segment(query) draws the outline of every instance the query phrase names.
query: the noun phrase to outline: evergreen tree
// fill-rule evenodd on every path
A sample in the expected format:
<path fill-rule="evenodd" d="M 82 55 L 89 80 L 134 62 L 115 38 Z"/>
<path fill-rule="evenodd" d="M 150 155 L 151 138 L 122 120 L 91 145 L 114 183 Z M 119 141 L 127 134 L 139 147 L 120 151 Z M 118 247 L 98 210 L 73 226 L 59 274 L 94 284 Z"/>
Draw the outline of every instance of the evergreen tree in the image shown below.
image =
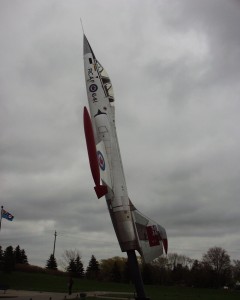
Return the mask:
<path fill-rule="evenodd" d="M 76 250 L 65 250 L 62 256 L 62 259 L 60 259 L 59 264 L 65 271 L 69 271 L 68 270 L 70 266 L 70 262 L 72 267 L 71 268 L 73 267 L 73 264 L 76 260 L 79 255 L 79 259 L 81 256 L 79 251 L 75 249 Z M 73 261 L 73 262 L 72 263 L 71 260 Z"/>
<path fill-rule="evenodd" d="M 72 273 L 72 275 L 76 274 L 76 265 L 74 259 L 70 259 L 69 264 L 67 268 L 67 271 L 70 273 Z"/>
<path fill-rule="evenodd" d="M 15 249 L 14 251 L 15 261 L 16 264 L 21 264 L 22 263 L 21 250 L 19 244 Z"/>
<path fill-rule="evenodd" d="M 46 267 L 48 269 L 57 270 L 57 263 L 55 258 L 53 254 L 51 254 L 49 259 L 47 260 Z"/>
<path fill-rule="evenodd" d="M 20 248 L 19 244 L 15 249 L 14 251 L 15 263 L 18 264 L 28 264 L 28 259 L 24 249 L 20 249 Z"/>
<path fill-rule="evenodd" d="M 90 260 L 89 263 L 89 264 L 86 271 L 86 277 L 90 279 L 97 279 L 99 275 L 100 268 L 99 267 L 99 263 L 96 259 L 94 255 L 92 255 Z"/>
<path fill-rule="evenodd" d="M 76 276 L 80 278 L 83 278 L 84 276 L 84 269 L 83 264 L 79 255 L 78 254 L 75 260 L 76 272 Z"/>
<path fill-rule="evenodd" d="M 28 264 L 28 259 L 24 249 L 22 249 L 21 252 L 21 263 L 24 264 Z"/>
<path fill-rule="evenodd" d="M 15 266 L 15 260 L 13 248 L 12 246 L 8 246 L 5 250 L 3 256 L 3 270 L 7 272 L 10 272 L 14 270 Z"/>
<path fill-rule="evenodd" d="M 0 272 L 3 268 L 3 256 L 4 258 L 3 253 L 2 246 L 0 246 Z"/>
<path fill-rule="evenodd" d="M 69 264 L 67 268 L 67 271 L 71 273 L 72 276 L 81 278 L 84 277 L 84 270 L 82 262 L 79 254 L 77 254 L 76 259 L 70 259 Z"/>

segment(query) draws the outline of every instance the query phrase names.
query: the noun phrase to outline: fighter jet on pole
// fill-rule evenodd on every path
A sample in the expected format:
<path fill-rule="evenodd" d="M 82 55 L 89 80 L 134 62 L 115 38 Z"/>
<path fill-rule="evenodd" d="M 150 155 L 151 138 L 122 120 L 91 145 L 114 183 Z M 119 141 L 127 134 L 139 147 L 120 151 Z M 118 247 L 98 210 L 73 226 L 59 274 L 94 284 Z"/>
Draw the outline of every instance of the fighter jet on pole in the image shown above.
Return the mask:
<path fill-rule="evenodd" d="M 149 262 L 163 254 L 163 248 L 166 254 L 168 245 L 166 232 L 164 228 L 155 222 L 146 217 L 138 211 L 129 199 L 119 147 L 115 122 L 115 113 L 113 88 L 109 77 L 105 70 L 96 58 L 92 49 L 85 35 L 84 36 L 84 62 L 86 85 L 90 114 L 85 106 L 84 109 L 84 127 L 90 166 L 95 185 L 94 189 L 98 198 L 105 196 L 111 218 L 121 250 L 127 253 L 130 260 L 132 256 L 135 256 L 135 249 L 139 252 L 145 262 Z M 140 295 L 140 299 L 147 299 Z"/>

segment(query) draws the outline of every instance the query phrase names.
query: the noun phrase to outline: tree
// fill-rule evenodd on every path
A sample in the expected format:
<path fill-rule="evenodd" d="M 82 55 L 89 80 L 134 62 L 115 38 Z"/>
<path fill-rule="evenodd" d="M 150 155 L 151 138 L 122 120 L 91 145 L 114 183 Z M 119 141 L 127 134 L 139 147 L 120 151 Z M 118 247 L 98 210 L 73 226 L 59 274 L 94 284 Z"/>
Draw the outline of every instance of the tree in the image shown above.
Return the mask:
<path fill-rule="evenodd" d="M 99 263 L 96 259 L 94 255 L 92 255 L 90 260 L 89 263 L 89 264 L 86 271 L 86 277 L 89 279 L 97 279 L 99 276 L 100 269 L 99 267 Z"/>
<path fill-rule="evenodd" d="M 76 272 L 76 267 L 74 259 L 70 259 L 69 266 L 68 264 L 67 271 L 70 273 L 75 274 Z"/>
<path fill-rule="evenodd" d="M 73 250 L 69 249 L 71 250 L 65 250 L 63 254 L 62 253 L 62 258 L 60 259 L 59 264 L 63 270 L 68 271 L 70 264 L 71 262 L 71 264 L 75 262 L 78 256 L 79 256 L 80 259 L 81 257 L 80 253 L 77 249 Z"/>
<path fill-rule="evenodd" d="M 20 263 L 22 263 L 21 256 L 21 250 L 19 244 L 15 249 L 14 251 L 15 261 L 17 264 Z"/>
<path fill-rule="evenodd" d="M 104 280 L 109 281 L 116 280 L 116 277 L 114 276 L 113 275 L 114 272 L 118 272 L 119 271 L 121 276 L 120 277 L 122 282 L 129 282 L 130 280 L 130 272 L 127 261 L 127 259 L 128 258 L 115 256 L 115 257 L 110 258 L 101 260 L 100 263 L 100 267 L 101 279 Z M 118 266 L 113 266 L 116 264 Z"/>
<path fill-rule="evenodd" d="M 24 264 L 28 264 L 28 259 L 24 249 L 22 249 L 21 252 L 21 263 Z"/>
<path fill-rule="evenodd" d="M 110 277 L 111 275 L 111 281 L 116 282 L 121 282 L 121 271 L 119 266 L 117 262 L 116 261 L 114 262 L 110 275 L 111 273 Z"/>
<path fill-rule="evenodd" d="M 24 249 L 21 250 L 19 245 L 15 248 L 14 252 L 15 262 L 17 264 L 28 264 L 28 261 L 27 256 Z"/>
<path fill-rule="evenodd" d="M 73 277 L 77 277 L 81 278 L 84 277 L 84 271 L 83 264 L 79 255 L 78 254 L 75 260 L 74 259 L 70 259 L 69 265 L 67 269 L 67 270 Z"/>
<path fill-rule="evenodd" d="M 172 266 L 169 264 L 168 259 L 167 257 L 161 256 L 159 258 L 155 259 L 152 263 L 153 266 L 154 282 L 155 283 L 163 285 L 167 285 L 171 283 L 171 275 L 172 269 L 171 271 Z"/>
<path fill-rule="evenodd" d="M 169 253 L 167 258 L 169 267 L 173 270 L 178 264 L 182 265 L 182 267 L 190 267 L 192 266 L 193 260 L 190 258 L 184 255 L 180 255 L 176 253 Z"/>
<path fill-rule="evenodd" d="M 57 270 L 57 263 L 55 258 L 53 254 L 51 254 L 49 259 L 47 260 L 46 267 L 48 269 Z"/>
<path fill-rule="evenodd" d="M 232 265 L 233 277 L 234 283 L 239 282 L 240 282 L 240 260 L 233 260 L 233 267 Z"/>
<path fill-rule="evenodd" d="M 77 258 L 75 260 L 76 272 L 76 276 L 80 278 L 83 278 L 84 276 L 84 269 L 83 264 L 79 255 L 77 255 Z"/>
<path fill-rule="evenodd" d="M 187 266 L 183 266 L 182 264 L 178 263 L 174 268 L 171 273 L 171 277 L 173 282 L 176 284 L 186 284 L 187 282 L 189 270 Z"/>
<path fill-rule="evenodd" d="M 13 248 L 12 246 L 8 246 L 5 250 L 3 256 L 3 270 L 7 272 L 10 272 L 14 270 L 15 266 L 15 260 Z"/>
<path fill-rule="evenodd" d="M 3 268 L 3 264 L 4 252 L 3 254 L 2 246 L 0 246 L 0 272 Z"/>
<path fill-rule="evenodd" d="M 208 266 L 212 272 L 213 278 L 213 282 L 214 286 L 218 287 L 221 286 L 226 285 L 230 279 L 230 272 L 231 268 L 230 261 L 230 257 L 225 250 L 220 247 L 213 247 L 208 250 L 206 254 L 203 255 L 203 257 L 202 261 L 204 265 Z"/>
<path fill-rule="evenodd" d="M 142 277 L 144 284 L 152 284 L 153 282 L 153 268 L 151 264 L 149 263 L 143 263 L 141 273 L 142 271 Z"/>
<path fill-rule="evenodd" d="M 130 273 L 129 264 L 127 260 L 128 259 L 125 259 L 123 267 L 123 272 L 122 270 L 123 276 L 122 274 L 122 279 L 124 283 L 130 283 L 131 281 L 131 277 Z"/>
<path fill-rule="evenodd" d="M 202 263 L 197 260 L 194 260 L 192 267 L 190 271 L 190 277 L 189 282 L 190 286 L 197 287 L 204 287 L 204 280 L 206 277 L 205 275 L 204 277 L 203 267 Z"/>
<path fill-rule="evenodd" d="M 168 258 L 163 256 L 162 256 L 158 257 L 158 258 L 154 260 L 152 264 L 161 268 L 163 268 L 167 269 L 168 267 Z"/>

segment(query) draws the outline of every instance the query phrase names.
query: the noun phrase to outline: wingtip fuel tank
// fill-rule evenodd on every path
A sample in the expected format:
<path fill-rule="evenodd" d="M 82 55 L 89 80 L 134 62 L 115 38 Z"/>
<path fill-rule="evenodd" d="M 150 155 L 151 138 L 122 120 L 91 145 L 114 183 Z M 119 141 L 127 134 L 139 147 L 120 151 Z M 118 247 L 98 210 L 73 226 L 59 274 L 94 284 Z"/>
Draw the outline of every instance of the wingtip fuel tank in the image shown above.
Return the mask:
<path fill-rule="evenodd" d="M 95 187 L 94 188 L 98 198 L 100 198 L 105 195 L 106 195 L 108 191 L 106 185 L 101 185 L 100 180 L 101 182 L 100 175 L 99 166 L 97 154 L 96 147 L 93 130 L 92 125 L 92 123 L 88 112 L 86 107 L 84 107 L 84 117 L 83 115 L 84 121 L 84 126 L 86 141 L 89 159 L 90 166 L 93 178 L 95 183 Z"/>
<path fill-rule="evenodd" d="M 112 86 L 110 79 L 106 71 L 98 61 L 84 33 L 84 43 L 83 48 L 86 85 L 90 115 L 86 107 L 84 107 L 84 127 L 90 167 L 95 185 L 94 188 L 98 198 L 105 196 L 112 222 L 122 251 L 137 250 L 142 256 L 145 261 L 148 262 L 163 254 L 163 250 L 167 253 L 168 245 L 166 232 L 163 227 L 146 217 L 138 211 L 129 199 L 119 147 L 115 123 L 115 115 L 114 98 Z"/>

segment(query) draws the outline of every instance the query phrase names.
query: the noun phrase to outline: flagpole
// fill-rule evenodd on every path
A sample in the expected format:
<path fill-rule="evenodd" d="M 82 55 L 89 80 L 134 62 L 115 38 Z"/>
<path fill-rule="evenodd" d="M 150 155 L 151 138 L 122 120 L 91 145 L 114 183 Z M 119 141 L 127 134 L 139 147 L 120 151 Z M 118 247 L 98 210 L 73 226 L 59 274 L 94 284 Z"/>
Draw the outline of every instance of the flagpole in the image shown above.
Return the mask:
<path fill-rule="evenodd" d="M 3 210 L 3 206 L 1 206 L 1 210 L 0 223 L 0 231 L 1 231 L 2 217 Z"/>

